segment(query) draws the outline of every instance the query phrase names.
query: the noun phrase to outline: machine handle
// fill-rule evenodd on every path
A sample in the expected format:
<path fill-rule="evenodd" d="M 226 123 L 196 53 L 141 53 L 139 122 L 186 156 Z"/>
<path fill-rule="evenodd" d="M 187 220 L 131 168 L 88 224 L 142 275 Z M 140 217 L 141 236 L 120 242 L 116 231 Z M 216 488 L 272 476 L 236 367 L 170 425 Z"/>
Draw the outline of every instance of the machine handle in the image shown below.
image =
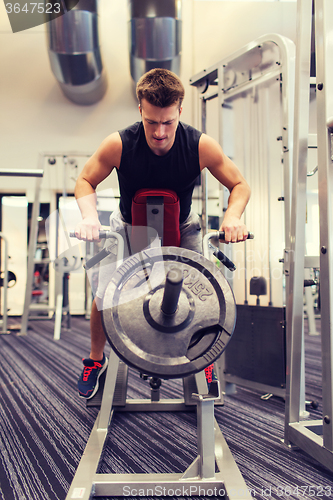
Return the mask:
<path fill-rule="evenodd" d="M 218 249 L 217 248 L 213 251 L 213 255 L 222 263 L 231 271 L 235 271 L 236 269 L 236 267 L 234 263 L 222 252 Z"/>
<path fill-rule="evenodd" d="M 102 230 L 100 231 L 99 232 L 99 239 L 109 238 L 112 234 L 112 231 Z M 224 240 L 225 236 L 225 235 L 224 231 L 216 231 L 216 235 L 214 234 L 212 235 L 216 238 L 221 239 L 219 240 Z M 250 232 L 248 234 L 248 239 L 254 239 L 254 234 Z M 71 237 L 75 237 L 75 233 L 74 231 L 70 231 L 69 236 Z"/>
<path fill-rule="evenodd" d="M 104 230 L 100 230 L 99 233 L 99 239 L 105 239 L 110 237 L 113 233 L 110 231 Z M 69 236 L 75 238 L 75 231 L 70 231 L 69 234 Z"/>
<path fill-rule="evenodd" d="M 223 231 L 217 231 L 217 238 L 221 240 L 224 240 L 225 236 L 225 232 Z M 250 232 L 248 232 L 248 239 L 254 239 L 254 234 Z"/>
<path fill-rule="evenodd" d="M 236 267 L 234 263 L 222 252 L 216 247 L 210 243 L 210 240 L 217 239 L 224 240 L 225 235 L 225 231 L 214 231 L 206 234 L 203 239 L 204 247 L 204 256 L 209 259 L 209 254 L 208 249 L 213 250 L 213 255 L 231 271 L 235 271 Z M 254 239 L 253 233 L 248 232 L 248 239 Z M 207 253 L 205 252 L 207 248 Z"/>
<path fill-rule="evenodd" d="M 319 284 L 318 283 L 317 280 L 309 279 L 305 279 L 304 282 L 304 287 L 309 287 L 315 285 Z"/>
<path fill-rule="evenodd" d="M 87 261 L 83 266 L 85 270 L 89 270 L 110 254 L 111 251 L 115 244 L 112 244 L 107 247 L 104 248 L 99 252 Z M 102 239 L 111 237 L 111 236 L 115 234 L 110 231 L 101 230 L 100 232 L 99 230 L 99 238 Z M 75 235 L 75 231 L 70 231 L 69 234 L 70 237 L 76 237 Z"/>
<path fill-rule="evenodd" d="M 83 266 L 85 270 L 89 270 L 103 259 L 109 255 L 109 252 L 106 250 L 108 249 L 103 249 L 98 253 L 87 261 Z"/>

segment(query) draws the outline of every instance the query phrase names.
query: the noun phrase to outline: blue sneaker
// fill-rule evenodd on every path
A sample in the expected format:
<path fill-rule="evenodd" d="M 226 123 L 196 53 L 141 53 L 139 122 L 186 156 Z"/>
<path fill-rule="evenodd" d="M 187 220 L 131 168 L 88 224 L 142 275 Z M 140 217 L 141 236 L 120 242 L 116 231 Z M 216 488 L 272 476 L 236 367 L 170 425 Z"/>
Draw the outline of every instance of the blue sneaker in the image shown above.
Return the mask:
<path fill-rule="evenodd" d="M 86 399 L 90 399 L 95 395 L 98 390 L 99 384 L 99 379 L 102 374 L 106 369 L 108 364 L 108 360 L 103 353 L 103 358 L 101 362 L 95 361 L 89 358 L 82 360 L 84 367 L 83 371 L 78 381 L 78 386 L 79 396 Z"/>

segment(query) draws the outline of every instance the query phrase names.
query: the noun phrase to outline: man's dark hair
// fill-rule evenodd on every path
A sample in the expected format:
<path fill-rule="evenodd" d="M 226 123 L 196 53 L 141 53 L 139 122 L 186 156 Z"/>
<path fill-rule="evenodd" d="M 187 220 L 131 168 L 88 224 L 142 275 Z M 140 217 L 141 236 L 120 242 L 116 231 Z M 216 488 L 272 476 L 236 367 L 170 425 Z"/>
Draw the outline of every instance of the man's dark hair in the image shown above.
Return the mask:
<path fill-rule="evenodd" d="M 177 103 L 180 109 L 185 93 L 184 87 L 177 75 L 167 69 L 155 68 L 144 74 L 139 80 L 136 87 L 136 94 L 141 106 L 142 99 L 146 100 L 152 105 L 163 108 Z"/>

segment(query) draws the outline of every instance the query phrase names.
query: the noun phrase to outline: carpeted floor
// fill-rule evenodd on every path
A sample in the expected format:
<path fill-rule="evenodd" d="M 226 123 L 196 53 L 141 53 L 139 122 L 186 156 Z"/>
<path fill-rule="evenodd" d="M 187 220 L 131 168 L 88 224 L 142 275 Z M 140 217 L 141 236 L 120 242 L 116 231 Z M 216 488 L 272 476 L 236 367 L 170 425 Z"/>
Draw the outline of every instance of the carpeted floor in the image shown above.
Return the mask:
<path fill-rule="evenodd" d="M 89 351 L 89 324 L 83 317 L 73 317 L 71 331 L 62 331 L 60 341 L 53 341 L 53 321 L 31 321 L 28 335 L 22 338 L 14 334 L 0 336 L 0 500 L 64 500 L 98 412 L 96 408 L 86 408 L 85 402 L 76 395 L 76 381 L 81 369 L 81 360 Z M 225 406 L 215 408 L 215 416 L 246 483 L 254 498 L 262 500 L 270 498 L 308 499 L 313 498 L 328 499 L 333 497 L 333 474 L 304 452 L 287 448 L 282 444 L 284 423 L 284 401 L 276 396 L 264 402 L 258 392 L 238 387 L 237 394 L 225 397 Z M 196 413 L 117 413 L 114 417 L 106 448 L 99 468 L 99 472 L 183 472 L 196 455 Z M 321 418 L 321 386 L 320 337 L 306 336 L 306 381 L 307 399 L 319 401 L 318 410 L 311 410 L 310 418 Z M 140 379 L 135 371 L 129 370 L 129 397 L 147 397 L 149 393 L 148 383 Z M 167 397 L 182 396 L 180 380 L 163 382 L 163 394 Z"/>

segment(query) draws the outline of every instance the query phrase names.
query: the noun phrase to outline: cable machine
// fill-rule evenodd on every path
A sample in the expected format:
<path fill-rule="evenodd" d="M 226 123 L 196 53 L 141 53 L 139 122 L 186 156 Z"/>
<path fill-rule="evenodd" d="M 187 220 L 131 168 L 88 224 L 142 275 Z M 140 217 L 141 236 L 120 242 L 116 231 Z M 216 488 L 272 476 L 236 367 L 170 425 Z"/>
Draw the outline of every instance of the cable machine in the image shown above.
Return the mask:
<path fill-rule="evenodd" d="M 78 169 L 75 158 L 79 157 L 85 159 L 89 157 L 91 153 L 69 152 L 41 152 L 39 155 L 38 164 L 40 168 L 37 172 L 42 172 L 43 177 L 36 186 L 35 197 L 32 215 L 32 228 L 30 232 L 28 261 L 27 268 L 27 281 L 20 335 L 26 335 L 29 319 L 45 319 L 46 315 L 53 315 L 55 320 L 54 331 L 54 339 L 59 340 L 61 332 L 62 321 L 66 316 L 66 326 L 70 330 L 70 317 L 68 296 L 69 290 L 69 273 L 81 267 L 81 256 L 78 247 L 72 248 L 69 238 L 64 242 L 68 230 L 64 225 L 62 211 L 56 207 L 56 194 L 61 191 L 64 205 L 68 194 L 68 180 L 72 179 L 74 187 L 75 179 L 70 177 L 70 167 L 74 175 Z M 44 189 L 49 191 L 51 213 L 47 220 L 45 229 L 48 237 L 48 248 L 51 258 L 36 257 L 38 233 L 38 218 L 41 193 Z M 40 302 L 32 303 L 32 293 L 34 276 L 36 265 L 44 265 L 49 267 L 48 303 Z M 69 250 L 59 255 L 63 247 Z M 9 175 L 18 175 L 16 169 Z M 30 171 L 22 170 L 24 175 Z"/>
<path fill-rule="evenodd" d="M 1 321 L 0 319 L 0 324 L 1 328 L 0 333 L 7 334 L 7 329 L 8 309 L 7 304 L 8 270 L 8 240 L 3 232 L 0 232 L 0 242 L 2 239 L 3 243 L 3 278 L 1 281 L 1 286 L 3 286 L 3 313 Z"/>
<path fill-rule="evenodd" d="M 232 283 L 238 306 L 238 319 L 242 317 L 246 325 L 255 325 L 249 334 L 254 340 L 251 346 L 244 346 L 247 339 L 241 341 L 246 360 L 236 358 L 241 349 L 237 346 L 226 353 L 226 357 L 233 360 L 226 372 L 223 358 L 219 362 L 219 378 L 224 381 L 226 392 L 235 391 L 234 383 L 283 397 L 285 393 L 285 349 L 284 345 L 285 301 L 284 293 L 288 279 L 287 273 L 283 274 L 283 244 L 290 239 L 291 165 L 292 155 L 295 46 L 291 40 L 276 34 L 268 34 L 260 37 L 234 53 L 192 77 L 189 82 L 198 89 L 201 130 L 205 133 L 209 125 L 210 101 L 216 101 L 218 109 L 218 139 L 226 154 L 233 159 L 248 180 L 252 190 L 251 200 L 245 212 L 246 223 L 256 235 L 256 239 L 240 248 L 231 244 L 223 251 L 232 253 L 231 258 L 237 267 L 236 278 L 226 271 L 226 276 Z M 265 329 L 272 332 L 269 342 L 276 337 L 276 343 L 272 349 L 281 353 L 274 366 L 260 340 L 259 347 L 262 357 L 259 363 L 255 355 L 247 368 L 243 370 L 258 336 L 263 334 Z M 208 231 L 208 189 L 209 175 L 205 170 L 202 181 L 202 215 L 204 232 Z M 228 191 L 220 185 L 220 225 L 223 218 L 223 211 L 227 206 Z M 267 292 L 257 286 L 251 288 L 255 279 L 258 283 L 267 281 Z M 250 300 L 249 293 L 257 295 L 257 306 L 249 306 Z M 264 299 L 269 307 L 262 307 L 258 304 L 260 295 L 268 295 Z M 267 366 L 262 370 L 264 362 Z"/>
<path fill-rule="evenodd" d="M 34 199 L 32 211 L 28 253 L 28 269 L 33 267 L 36 249 L 38 225 L 38 220 L 40 201 L 40 190 L 44 172 L 40 169 L 31 170 L 27 169 L 0 169 L 0 176 L 28 177 L 36 179 L 35 184 Z M 33 273 L 27 273 L 27 280 L 24 304 L 24 314 L 23 312 L 20 335 L 26 335 L 27 331 L 28 315 L 28 306 L 31 301 L 31 293 L 33 282 Z M 7 329 L 7 304 L 4 302 L 4 307 L 3 330 Z"/>
<path fill-rule="evenodd" d="M 285 400 L 285 444 L 298 446 L 333 471 L 333 369 L 333 337 L 331 327 L 333 312 L 333 279 L 330 258 L 332 251 L 332 231 L 333 227 L 332 202 L 333 180 L 332 176 L 333 148 L 333 100 L 329 85 L 333 76 L 333 29 L 330 22 L 333 17 L 333 4 L 331 0 L 297 0 L 297 39 L 295 60 L 291 42 L 276 35 L 268 38 L 281 49 L 282 58 L 276 61 L 276 73 L 280 78 L 282 94 L 283 126 L 278 140 L 282 141 L 284 178 L 284 193 L 280 200 L 284 202 L 284 218 L 285 246 L 283 266 L 286 313 L 286 387 L 283 393 Z M 315 15 L 317 117 L 320 235 L 321 313 L 323 420 L 304 420 L 308 414 L 304 410 L 304 307 L 303 298 L 305 269 L 314 261 L 314 257 L 305 257 L 306 187 L 309 132 L 309 111 L 310 69 L 312 18 L 313 10 Z M 272 66 L 261 67 L 260 62 L 267 39 L 266 34 L 235 54 L 194 76 L 190 82 L 201 94 L 202 131 L 206 126 L 207 102 L 217 97 L 220 110 L 228 104 L 227 100 L 237 93 L 242 97 L 249 89 L 275 76 Z M 207 232 L 207 178 L 203 178 L 203 221 Z M 219 128 L 220 142 L 223 146 L 223 117 L 219 112 Z M 258 236 L 255 226 L 251 223 L 251 227 Z M 218 373 L 224 375 L 221 365 Z M 252 383 L 253 388 L 259 387 Z"/>

